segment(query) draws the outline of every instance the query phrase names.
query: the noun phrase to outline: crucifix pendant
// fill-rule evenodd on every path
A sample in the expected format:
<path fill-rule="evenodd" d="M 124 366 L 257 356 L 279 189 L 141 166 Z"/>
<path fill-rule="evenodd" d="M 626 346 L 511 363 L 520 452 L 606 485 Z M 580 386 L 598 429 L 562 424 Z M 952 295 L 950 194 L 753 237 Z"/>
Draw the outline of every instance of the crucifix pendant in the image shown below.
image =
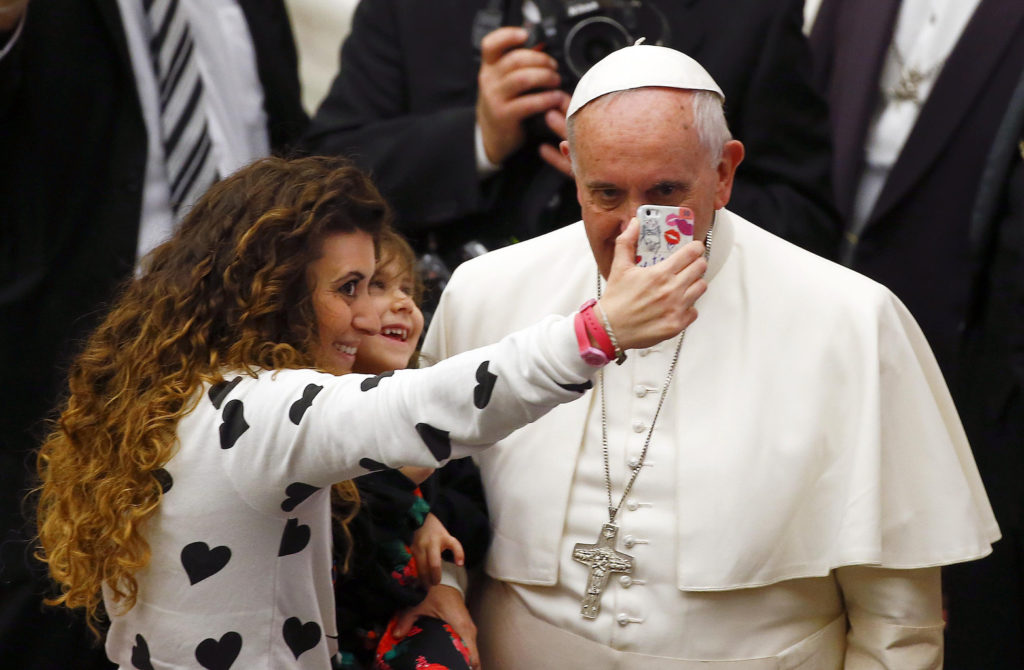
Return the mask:
<path fill-rule="evenodd" d="M 596 618 L 600 609 L 600 599 L 612 573 L 632 574 L 634 561 L 631 556 L 615 550 L 618 527 L 612 523 L 607 523 L 602 526 L 597 542 L 593 544 L 576 543 L 572 556 L 574 560 L 583 564 L 590 568 L 587 584 L 582 601 L 581 614 L 584 618 L 592 619 Z"/>

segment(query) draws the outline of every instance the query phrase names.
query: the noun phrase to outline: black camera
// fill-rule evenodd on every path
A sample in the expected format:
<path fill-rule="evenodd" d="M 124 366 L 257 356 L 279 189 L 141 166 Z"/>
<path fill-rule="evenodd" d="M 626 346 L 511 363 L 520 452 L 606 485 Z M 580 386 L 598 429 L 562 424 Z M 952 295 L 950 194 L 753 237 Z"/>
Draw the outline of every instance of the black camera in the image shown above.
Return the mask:
<path fill-rule="evenodd" d="M 557 60 L 563 89 L 571 94 L 582 75 L 593 65 L 612 52 L 634 43 L 642 37 L 647 44 L 662 45 L 670 43 L 670 27 L 663 13 L 651 1 L 637 0 L 532 0 L 540 17 L 535 16 L 526 19 L 523 26 L 531 33 L 525 47 L 542 49 Z M 487 7 L 478 11 L 473 26 L 472 41 L 478 54 L 484 36 L 507 23 L 507 2 L 518 2 L 522 0 L 489 0 Z"/>
<path fill-rule="evenodd" d="M 523 26 L 530 33 L 524 47 L 542 49 L 556 60 L 563 90 L 571 94 L 582 75 L 592 66 L 612 52 L 633 44 L 642 37 L 647 44 L 662 45 L 670 42 L 670 27 L 663 13 L 651 1 L 635 0 L 532 0 L 537 11 L 532 17 L 528 14 Z M 508 19 L 507 3 L 522 0 L 489 0 L 488 6 L 477 13 L 473 26 L 472 40 L 478 54 L 483 37 L 505 24 Z M 560 140 L 547 126 L 541 114 L 523 121 L 528 133 L 540 141 L 557 144 Z"/>
<path fill-rule="evenodd" d="M 541 48 L 558 62 L 563 89 L 571 94 L 582 76 L 589 68 L 614 51 L 633 44 L 642 37 L 649 44 L 667 44 L 670 38 L 668 23 L 661 11 L 650 2 L 639 0 L 533 0 L 540 14 L 540 20 L 535 22 L 527 21 L 524 26 L 531 34 L 525 46 L 529 48 Z"/>

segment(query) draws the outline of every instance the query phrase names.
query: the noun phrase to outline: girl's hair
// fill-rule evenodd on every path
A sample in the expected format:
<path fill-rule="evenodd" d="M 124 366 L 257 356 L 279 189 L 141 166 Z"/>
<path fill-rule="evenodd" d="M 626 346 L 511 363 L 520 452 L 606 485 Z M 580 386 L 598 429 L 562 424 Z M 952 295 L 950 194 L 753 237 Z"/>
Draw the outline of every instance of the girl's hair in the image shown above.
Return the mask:
<path fill-rule="evenodd" d="M 424 290 L 424 286 L 417 268 L 417 261 L 415 253 L 405 238 L 393 229 L 389 228 L 381 232 L 379 245 L 378 268 L 382 268 L 391 263 L 396 264 L 399 274 L 408 274 L 413 282 L 413 293 L 411 297 L 418 307 L 421 304 Z"/>
<path fill-rule="evenodd" d="M 201 385 L 223 381 L 222 372 L 315 367 L 310 346 L 317 333 L 306 268 L 321 255 L 323 238 L 333 233 L 364 231 L 376 242 L 390 215 L 382 197 L 365 175 L 342 159 L 316 157 L 291 160 L 268 158 L 257 161 L 215 185 L 193 207 L 174 236 L 144 259 L 141 275 L 127 282 L 100 327 L 93 333 L 69 372 L 69 395 L 56 422 L 38 454 L 37 520 L 40 544 L 39 555 L 60 587 L 60 595 L 48 603 L 84 608 L 92 630 L 100 617 L 103 585 L 121 610 L 134 607 L 139 589 L 133 574 L 148 564 L 151 550 L 141 531 L 160 503 L 162 492 L 157 473 L 172 458 L 178 420 L 193 408 Z M 349 499 L 356 487 L 348 482 Z"/>

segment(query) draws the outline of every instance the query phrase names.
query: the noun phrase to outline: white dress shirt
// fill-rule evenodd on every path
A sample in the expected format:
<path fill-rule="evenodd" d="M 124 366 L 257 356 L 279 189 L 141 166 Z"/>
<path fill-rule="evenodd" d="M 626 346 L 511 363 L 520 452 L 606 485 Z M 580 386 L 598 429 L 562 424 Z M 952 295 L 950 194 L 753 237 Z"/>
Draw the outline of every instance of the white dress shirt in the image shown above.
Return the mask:
<path fill-rule="evenodd" d="M 856 236 L 861 233 L 892 169 L 945 62 L 955 46 L 980 0 L 902 0 L 893 36 L 893 43 L 887 54 L 879 83 L 882 94 L 866 135 L 863 171 L 858 185 L 849 232 Z M 926 75 L 917 87 L 919 102 L 895 100 L 890 93 L 900 80 L 902 72 L 910 68 Z M 905 67 L 900 67 L 901 58 Z"/>

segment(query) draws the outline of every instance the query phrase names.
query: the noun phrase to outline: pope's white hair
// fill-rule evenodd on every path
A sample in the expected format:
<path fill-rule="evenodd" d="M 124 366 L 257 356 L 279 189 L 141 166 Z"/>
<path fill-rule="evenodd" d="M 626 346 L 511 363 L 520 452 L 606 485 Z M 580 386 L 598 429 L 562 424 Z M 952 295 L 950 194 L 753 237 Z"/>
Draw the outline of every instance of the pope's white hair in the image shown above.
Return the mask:
<path fill-rule="evenodd" d="M 715 92 L 704 90 L 694 90 L 692 100 L 693 116 L 699 142 L 707 151 L 712 168 L 717 168 L 722 157 L 724 144 L 732 139 L 725 117 L 721 99 Z M 646 89 L 640 88 L 610 92 L 588 103 L 567 120 L 567 138 L 571 149 L 574 145 L 574 131 L 575 121 L 579 112 L 595 105 L 604 105 L 616 99 Z M 576 173 L 575 152 L 571 152 L 573 159 L 573 169 Z"/>

